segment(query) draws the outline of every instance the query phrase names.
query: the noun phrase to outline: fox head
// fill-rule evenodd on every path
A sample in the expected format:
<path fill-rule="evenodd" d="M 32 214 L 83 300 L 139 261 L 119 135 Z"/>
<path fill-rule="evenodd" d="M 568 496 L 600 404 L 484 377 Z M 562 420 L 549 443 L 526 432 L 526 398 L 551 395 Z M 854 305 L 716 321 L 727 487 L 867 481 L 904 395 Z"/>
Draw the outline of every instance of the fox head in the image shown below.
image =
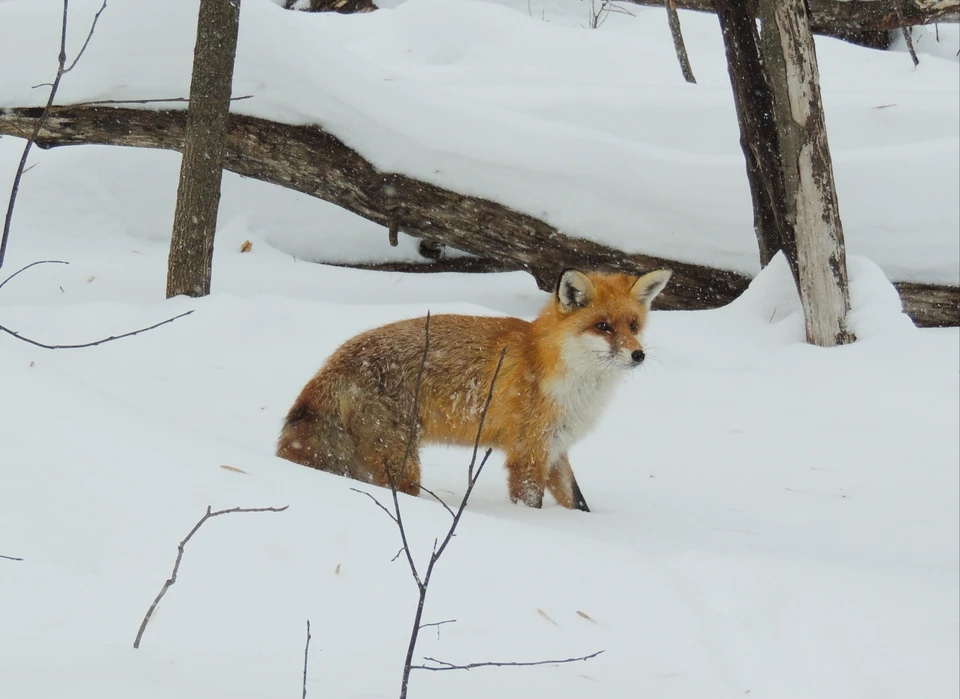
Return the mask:
<path fill-rule="evenodd" d="M 671 275 L 671 271 L 659 270 L 648 273 L 638 278 L 627 274 L 586 273 L 570 269 L 561 274 L 555 292 L 551 312 L 556 327 L 562 331 L 558 339 L 564 361 L 583 369 L 630 369 L 638 366 L 644 361 L 645 353 L 640 340 L 651 304 L 667 283 Z"/>

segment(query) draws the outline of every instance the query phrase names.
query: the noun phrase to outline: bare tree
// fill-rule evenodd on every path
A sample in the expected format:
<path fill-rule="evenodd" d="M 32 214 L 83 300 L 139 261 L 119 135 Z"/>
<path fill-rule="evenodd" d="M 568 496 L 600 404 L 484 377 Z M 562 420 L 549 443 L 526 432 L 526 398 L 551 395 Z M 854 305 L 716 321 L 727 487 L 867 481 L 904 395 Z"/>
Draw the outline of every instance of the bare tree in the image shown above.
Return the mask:
<path fill-rule="evenodd" d="M 203 296 L 210 293 L 214 239 L 220 195 L 223 164 L 239 24 L 240 0 L 200 0 L 197 31 L 187 120 L 168 266 L 166 294 L 168 298 L 178 295 Z"/>
<path fill-rule="evenodd" d="M 854 340 L 845 318 L 850 307 L 844 239 L 820 92 L 818 66 L 807 0 L 761 0 L 760 10 L 763 21 L 761 48 L 763 63 L 769 75 L 773 98 L 774 120 L 777 126 L 784 181 L 786 217 L 795 240 L 801 302 L 803 306 L 807 341 L 818 346 L 844 345 Z"/>
<path fill-rule="evenodd" d="M 855 339 L 845 323 L 849 305 L 845 251 L 819 89 L 819 77 L 806 0 L 761 0 L 765 5 L 765 52 L 761 52 L 752 8 L 737 0 L 716 0 L 715 4 L 724 40 L 754 206 L 755 223 L 762 263 L 765 267 L 775 252 L 782 249 L 790 265 L 803 307 L 807 341 L 818 346 L 845 344 Z"/>

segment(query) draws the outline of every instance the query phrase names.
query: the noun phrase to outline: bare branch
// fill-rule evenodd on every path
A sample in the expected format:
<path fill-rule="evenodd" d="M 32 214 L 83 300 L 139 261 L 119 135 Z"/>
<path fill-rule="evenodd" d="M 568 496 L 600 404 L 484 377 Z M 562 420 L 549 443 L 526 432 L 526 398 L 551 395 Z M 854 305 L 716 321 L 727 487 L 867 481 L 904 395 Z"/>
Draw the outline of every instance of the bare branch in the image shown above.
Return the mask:
<path fill-rule="evenodd" d="M 587 655 L 555 660 L 531 661 L 527 662 L 493 661 L 471 663 L 459 665 L 446 662 L 430 657 L 425 657 L 424 661 L 436 664 L 434 665 L 421 665 L 413 666 L 413 669 L 435 671 L 468 670 L 483 667 L 526 667 L 544 665 L 559 665 L 585 661 L 595 658 L 606 651 L 601 650 Z"/>
<path fill-rule="evenodd" d="M 435 493 L 421 484 L 420 489 L 435 499 L 438 503 L 442 505 L 453 518 L 454 514 L 454 511 Z"/>
<path fill-rule="evenodd" d="M 98 21 L 101 15 L 106 8 L 107 4 L 107 0 L 103 0 L 102 6 L 96 13 L 92 22 L 87 36 L 80 50 L 72 63 L 62 71 L 64 74 L 73 70 L 85 51 L 94 33 Z"/>
<path fill-rule="evenodd" d="M 164 582 L 163 586 L 144 616 L 133 644 L 133 649 L 138 649 L 145 629 L 157 606 L 168 590 L 176 582 L 179 569 L 183 556 L 185 546 L 207 520 L 222 515 L 236 513 L 281 512 L 287 510 L 289 506 L 275 507 L 244 508 L 238 507 L 215 511 L 211 511 L 211 506 L 208 506 L 204 515 L 194 526 L 178 546 L 178 553 L 170 577 Z"/>
<path fill-rule="evenodd" d="M 191 310 L 150 326 L 133 331 L 87 343 L 67 345 L 49 345 L 32 339 L 18 333 L 0 324 L 0 331 L 4 332 L 22 341 L 41 348 L 54 350 L 61 349 L 77 349 L 96 346 L 128 337 L 134 336 L 173 322 L 177 320 L 193 313 L 195 311 Z"/>
<path fill-rule="evenodd" d="M 308 618 L 306 622 L 306 638 L 304 654 L 303 682 L 302 693 L 302 699 L 305 699 L 307 694 L 307 675 L 308 667 L 309 647 L 311 638 L 310 629 L 310 622 Z"/>
<path fill-rule="evenodd" d="M 475 482 L 474 473 L 473 471 L 481 439 L 482 432 L 486 419 L 490 404 L 491 404 L 495 385 L 504 361 L 508 349 L 506 346 L 502 348 L 497 365 L 492 378 L 491 383 L 481 415 L 473 449 L 471 461 L 468 468 L 468 482 Z M 478 471 L 477 477 L 480 475 Z"/>
<path fill-rule="evenodd" d="M 4 555 L 0 554 L 0 559 L 8 560 L 13 561 L 24 561 L 24 559 L 22 558 Z"/>
<path fill-rule="evenodd" d="M 422 629 L 432 627 L 437 627 L 448 624 L 457 622 L 457 619 L 448 619 L 441 621 L 437 622 L 433 622 L 421 624 L 419 628 Z"/>
<path fill-rule="evenodd" d="M 429 332 L 431 312 L 427 311 L 424 328 L 424 347 L 415 382 L 413 401 L 410 418 L 410 429 L 399 475 L 403 478 L 412 451 L 419 418 L 419 405 L 423 374 L 425 370 L 430 338 Z M 386 470 L 390 483 L 391 494 L 394 507 L 395 521 L 398 527 L 407 561 L 415 581 L 422 595 L 425 589 L 412 555 L 408 542 L 398 498 L 397 486 L 397 477 L 390 469 L 388 464 Z"/>
<path fill-rule="evenodd" d="M 64 0 L 61 30 L 60 52 L 58 58 L 58 69 L 49 94 L 47 102 L 40 116 L 36 121 L 32 132 L 25 145 L 14 179 L 9 200 L 2 233 L 0 237 L 0 268 L 3 265 L 13 213 L 21 179 L 25 168 L 29 152 L 40 130 L 54 100 L 64 69 L 66 58 L 66 35 L 68 11 L 68 0 Z"/>
<path fill-rule="evenodd" d="M 30 150 L 38 135 L 54 101 L 62 76 L 74 67 L 86 48 L 92 36 L 99 17 L 106 7 L 107 0 L 103 0 L 103 4 L 95 16 L 83 46 L 75 59 L 69 68 L 65 68 L 66 60 L 66 38 L 69 0 L 64 0 L 63 7 L 61 29 L 60 50 L 58 56 L 58 66 L 56 76 L 51 84 L 47 102 L 39 118 L 37 119 L 31 134 L 25 145 L 15 174 L 4 222 L 2 233 L 0 237 L 0 267 L 3 266 L 13 214 L 21 180 L 26 168 L 26 164 Z"/>
<path fill-rule="evenodd" d="M 375 496 L 368 492 L 355 488 L 350 488 L 351 491 L 364 495 L 368 497 L 396 523 L 396 518 Z"/>
<path fill-rule="evenodd" d="M 501 351 L 490 385 L 485 404 L 481 413 L 470 466 L 467 487 L 455 512 L 434 493 L 420 486 L 426 492 L 439 502 L 453 518 L 442 542 L 435 541 L 425 572 L 421 580 L 410 549 L 397 493 L 397 476 L 388 466 L 387 470 L 394 509 L 392 514 L 375 496 L 357 489 L 351 489 L 370 497 L 379 508 L 388 514 L 397 526 L 403 544 L 393 560 L 405 553 L 411 573 L 418 587 L 418 602 L 411 631 L 401 681 L 400 699 L 406 699 L 410 674 L 413 669 L 435 670 L 458 669 L 500 665 L 507 666 L 541 665 L 567 663 L 590 659 L 599 655 L 602 651 L 586 656 L 561 660 L 538 661 L 529 663 L 513 662 L 496 663 L 485 662 L 459 666 L 428 658 L 426 660 L 442 666 L 414 665 L 413 658 L 420 631 L 429 627 L 438 627 L 456 621 L 451 619 L 438 622 L 422 623 L 422 618 L 430 583 L 435 566 L 453 538 L 473 490 L 492 452 L 488 447 L 480 463 L 476 466 L 477 456 L 487 415 L 508 348 L 504 347 Z M 403 476 L 414 446 L 419 417 L 419 401 L 430 341 L 429 327 L 431 318 L 428 312 L 424 329 L 424 347 L 418 372 L 416 377 L 408 442 L 399 474 Z"/>
<path fill-rule="evenodd" d="M 42 264 L 69 264 L 69 262 L 58 260 L 42 260 L 33 262 L 23 267 L 12 274 L 2 282 L 0 282 L 0 289 L 14 278 L 23 272 L 35 266 Z"/>

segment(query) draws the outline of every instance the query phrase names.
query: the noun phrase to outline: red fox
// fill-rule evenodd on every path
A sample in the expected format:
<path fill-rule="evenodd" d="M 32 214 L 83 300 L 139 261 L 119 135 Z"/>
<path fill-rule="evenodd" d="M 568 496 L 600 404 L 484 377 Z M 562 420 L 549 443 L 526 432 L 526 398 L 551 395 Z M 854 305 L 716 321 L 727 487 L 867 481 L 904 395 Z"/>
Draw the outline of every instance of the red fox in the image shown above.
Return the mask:
<path fill-rule="evenodd" d="M 382 486 L 394 484 L 398 491 L 418 496 L 421 472 L 418 451 L 421 442 L 472 445 L 502 348 L 507 347 L 479 444 L 505 451 L 510 500 L 540 509 L 546 488 L 562 507 L 589 511 L 567 458 L 568 450 L 594 427 L 621 376 L 645 360 L 640 338 L 651 303 L 668 282 L 671 272 L 660 269 L 640 277 L 566 270 L 560 277 L 552 300 L 532 323 L 517 318 L 440 315 L 429 319 L 429 348 L 422 373 L 419 406 L 413 431 L 410 416 L 425 340 L 424 319 L 403 320 L 362 333 L 342 345 L 303 389 L 288 414 L 278 442 L 278 456 L 297 463 Z"/>

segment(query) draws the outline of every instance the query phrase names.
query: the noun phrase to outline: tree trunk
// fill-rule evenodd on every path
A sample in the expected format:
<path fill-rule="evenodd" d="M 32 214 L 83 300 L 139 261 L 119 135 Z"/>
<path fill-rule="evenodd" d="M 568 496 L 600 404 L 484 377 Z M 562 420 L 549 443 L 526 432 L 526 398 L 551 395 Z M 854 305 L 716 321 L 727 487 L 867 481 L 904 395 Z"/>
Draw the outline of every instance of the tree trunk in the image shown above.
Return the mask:
<path fill-rule="evenodd" d="M 791 222 L 786 218 L 784 176 L 780 158 L 779 136 L 774 118 L 773 99 L 759 52 L 756 26 L 753 9 L 741 0 L 716 0 L 715 4 L 722 32 L 728 67 L 741 134 L 741 147 L 744 153 L 753 204 L 755 230 L 758 242 L 761 266 L 765 267 L 779 250 L 783 250 L 795 279 L 799 282 L 797 256 Z"/>
<path fill-rule="evenodd" d="M 320 198 L 384 226 L 384 237 L 391 225 L 410 234 L 471 253 L 479 258 L 452 258 L 433 263 L 406 263 L 358 265 L 373 269 L 398 269 L 404 271 L 461 271 L 524 270 L 534 274 L 542 288 L 549 288 L 556 278 L 554 272 L 570 266 L 638 272 L 659 267 L 675 270 L 670 284 L 656 299 L 660 308 L 691 310 L 713 308 L 729 303 L 744 291 L 750 279 L 743 274 L 641 254 L 631 254 L 590 241 L 568 236 L 547 223 L 494 202 L 454 192 L 402 175 L 382 172 L 335 137 L 314 125 L 289 125 L 231 113 L 224 167 L 238 174 Z M 36 145 L 44 149 L 68 145 L 94 144 L 178 150 L 184 148 L 185 112 L 86 106 L 56 106 L 38 133 Z M 906 311 L 919 326 L 960 326 L 960 287 L 908 282 L 895 282 Z M 25 138 L 32 132 L 42 109 L 14 107 L 0 110 L 0 133 Z"/>
<path fill-rule="evenodd" d="M 220 195 L 233 74 L 239 26 L 240 0 L 200 0 L 190 96 L 169 259 L 166 294 L 168 298 L 178 295 L 203 296 L 210 294 L 214 240 Z"/>
<path fill-rule="evenodd" d="M 773 94 L 773 110 L 778 131 L 784 179 L 786 218 L 796 241 L 800 297 L 804 312 L 807 341 L 818 346 L 830 347 L 852 342 L 854 337 L 847 327 L 846 317 L 850 306 L 844 241 L 819 86 L 819 75 L 813 36 L 810 30 L 806 0 L 761 0 L 761 16 L 763 20 L 763 62 L 768 72 Z"/>

